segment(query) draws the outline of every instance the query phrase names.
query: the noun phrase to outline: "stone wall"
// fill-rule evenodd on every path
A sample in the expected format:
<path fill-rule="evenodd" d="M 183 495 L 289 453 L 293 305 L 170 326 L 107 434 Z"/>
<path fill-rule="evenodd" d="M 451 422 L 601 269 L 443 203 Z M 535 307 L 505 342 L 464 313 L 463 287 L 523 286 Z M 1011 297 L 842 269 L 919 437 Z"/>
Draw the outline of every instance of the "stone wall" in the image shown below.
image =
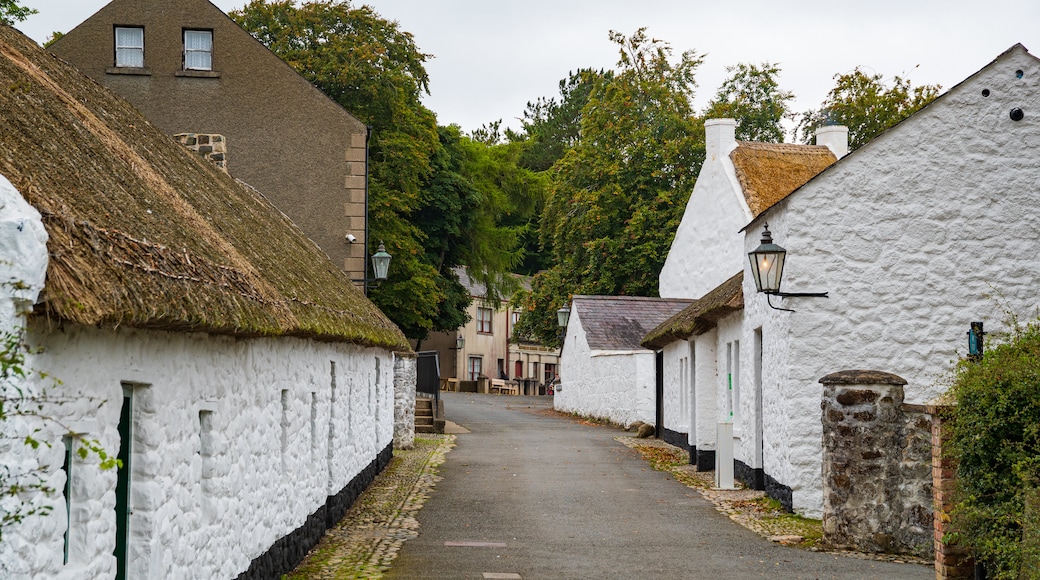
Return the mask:
<path fill-rule="evenodd" d="M 819 379 L 824 386 L 821 406 L 823 418 L 823 525 L 824 543 L 869 552 L 911 554 L 926 557 L 933 555 L 931 421 L 920 407 L 903 405 L 905 380 L 895 375 L 876 371 L 843 371 Z"/>
<path fill-rule="evenodd" d="M 410 353 L 395 353 L 394 358 L 394 449 L 410 449 L 414 447 L 415 429 L 415 411 L 417 372 L 417 359 L 415 355 Z"/>
<path fill-rule="evenodd" d="M 184 146 L 191 150 L 199 153 L 206 159 L 227 173 L 227 151 L 226 140 L 223 135 L 212 134 L 179 133 L 173 137 Z"/>

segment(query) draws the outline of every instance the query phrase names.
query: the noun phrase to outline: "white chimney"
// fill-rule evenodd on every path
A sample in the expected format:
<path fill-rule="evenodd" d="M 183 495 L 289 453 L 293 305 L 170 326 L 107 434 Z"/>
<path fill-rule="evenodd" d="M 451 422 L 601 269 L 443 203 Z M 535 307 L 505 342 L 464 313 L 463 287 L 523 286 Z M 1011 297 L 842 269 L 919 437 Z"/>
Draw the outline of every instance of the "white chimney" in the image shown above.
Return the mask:
<path fill-rule="evenodd" d="M 848 127 L 838 125 L 820 126 L 816 132 L 816 144 L 828 147 L 838 159 L 840 159 L 849 153 L 849 131 Z"/>
<path fill-rule="evenodd" d="M 727 155 L 736 147 L 735 130 L 737 123 L 735 119 L 707 119 L 705 123 L 706 155 L 706 160 L 711 161 L 716 160 L 722 156 Z"/>

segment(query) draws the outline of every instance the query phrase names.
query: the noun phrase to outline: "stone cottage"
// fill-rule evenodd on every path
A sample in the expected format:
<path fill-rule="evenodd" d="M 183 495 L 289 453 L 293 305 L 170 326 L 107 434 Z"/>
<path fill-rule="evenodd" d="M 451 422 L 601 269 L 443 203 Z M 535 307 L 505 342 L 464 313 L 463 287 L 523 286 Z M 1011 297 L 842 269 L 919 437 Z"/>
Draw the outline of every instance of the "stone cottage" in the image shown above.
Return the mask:
<path fill-rule="evenodd" d="M 578 295 L 573 297 L 561 355 L 560 382 L 554 397 L 554 406 L 557 410 L 605 419 L 626 426 L 637 421 L 660 426 L 656 412 L 658 399 L 654 351 L 639 345 L 642 338 L 655 327 L 690 304 L 690 300 L 617 296 L 590 296 Z"/>
<path fill-rule="evenodd" d="M 0 549 L 0 576 L 15 578 L 275 578 L 293 567 L 388 462 L 392 453 L 395 359 L 413 355 L 403 335 L 302 232 L 266 199 L 156 129 L 127 102 L 48 53 L 10 27 L 0 25 L 0 150 L 0 310 L 4 332 L 19 336 L 31 349 L 24 365 L 35 372 L 27 378 L 7 377 L 5 394 L 19 388 L 41 402 L 44 419 L 15 419 L 0 425 L 6 435 L 16 437 L 33 429 L 46 445 L 36 450 L 16 443 L 2 448 L 4 465 L 39 473 L 54 492 L 22 494 L 13 500 L 52 509 L 5 530 Z M 96 456 L 75 453 L 82 440 L 94 440 L 123 463 L 119 469 L 101 470 Z"/>
<path fill-rule="evenodd" d="M 743 339 L 761 346 L 761 356 L 742 366 L 747 385 L 761 380 L 766 416 L 766 471 L 792 487 L 794 509 L 818 517 L 822 512 L 820 378 L 848 369 L 866 369 L 894 374 L 904 379 L 907 403 L 926 403 L 944 391 L 944 375 L 954 360 L 965 354 L 970 322 L 984 320 L 988 333 L 1006 333 L 1010 318 L 1024 322 L 1036 316 L 1040 302 L 1035 282 L 1040 276 L 1040 265 L 1026 258 L 1040 243 L 1040 222 L 1035 210 L 1040 183 L 1040 108 L 1040 62 L 1018 44 L 912 116 L 833 165 L 787 197 L 761 212 L 744 230 L 743 254 L 759 246 L 767 222 L 775 243 L 789 250 L 780 291 L 795 292 L 829 291 L 829 298 L 772 298 L 773 304 L 796 312 L 775 310 L 757 290 L 749 272 L 744 277 Z M 750 442 L 740 441 L 741 453 L 749 453 Z M 752 369 L 761 367 L 761 377 L 756 380 Z M 750 397 L 740 403 L 748 409 Z"/>
<path fill-rule="evenodd" d="M 706 470 L 714 469 L 718 422 L 732 422 L 736 441 L 750 441 L 747 454 L 742 447 L 734 462 L 735 476 L 756 489 L 763 489 L 789 507 L 792 500 L 788 486 L 774 478 L 763 466 L 762 447 L 769 434 L 763 431 L 762 401 L 753 378 L 756 342 L 743 339 L 743 270 L 748 257 L 742 250 L 743 235 L 740 230 L 752 218 L 805 183 L 848 152 L 848 129 L 836 125 L 818 130 L 816 146 L 736 141 L 734 119 L 714 119 L 706 121 L 706 159 L 661 273 L 661 296 L 694 298 L 698 301 L 645 336 L 643 346 L 661 351 L 663 385 L 661 401 L 665 440 L 689 449 L 691 462 Z"/>
<path fill-rule="evenodd" d="M 51 45 L 48 49 L 92 78 L 130 101 L 145 117 L 169 135 L 178 135 L 204 149 L 213 147 L 197 140 L 221 139 L 217 145 L 231 174 L 258 189 L 291 219 L 353 280 L 370 278 L 366 224 L 368 128 L 237 25 L 209 0 L 114 0 Z"/>

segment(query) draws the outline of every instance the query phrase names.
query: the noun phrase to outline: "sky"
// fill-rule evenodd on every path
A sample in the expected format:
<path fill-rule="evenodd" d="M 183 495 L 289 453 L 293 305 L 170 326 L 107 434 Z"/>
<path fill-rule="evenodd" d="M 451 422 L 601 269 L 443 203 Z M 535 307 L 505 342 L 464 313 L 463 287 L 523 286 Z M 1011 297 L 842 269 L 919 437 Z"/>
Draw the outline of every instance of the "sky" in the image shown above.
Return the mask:
<path fill-rule="evenodd" d="M 706 57 L 697 74 L 696 108 L 701 111 L 727 76 L 727 65 L 771 62 L 780 65 L 780 88 L 795 93 L 794 111 L 817 108 L 834 84 L 834 76 L 862 67 L 866 72 L 909 78 L 915 84 L 941 84 L 944 91 L 968 77 L 1018 42 L 1040 57 L 1040 0 L 874 0 L 867 2 L 808 0 L 514 0 L 369 0 L 375 11 L 413 34 L 420 51 L 433 56 L 425 66 L 432 82 L 423 103 L 437 114 L 439 125 L 457 124 L 468 132 L 501 118 L 503 126 L 518 128 L 527 102 L 558 95 L 558 82 L 577 68 L 615 68 L 619 50 L 607 37 L 612 29 L 629 36 L 643 26 L 649 36 L 669 42 L 676 60 L 683 51 L 692 50 Z M 67 32 L 106 4 L 108 0 L 23 0 L 40 12 L 16 27 L 42 44 L 54 31 Z M 226 12 L 244 6 L 245 0 L 214 0 L 214 4 Z"/>

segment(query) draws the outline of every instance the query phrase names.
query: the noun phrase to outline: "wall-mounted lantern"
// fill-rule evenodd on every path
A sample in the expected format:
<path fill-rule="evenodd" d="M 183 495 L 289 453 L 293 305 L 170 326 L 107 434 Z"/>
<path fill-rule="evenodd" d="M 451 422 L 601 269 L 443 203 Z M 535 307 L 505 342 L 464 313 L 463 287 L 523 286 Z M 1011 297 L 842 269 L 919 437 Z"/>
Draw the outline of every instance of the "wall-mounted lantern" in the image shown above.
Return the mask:
<path fill-rule="evenodd" d="M 984 334 L 985 336 L 983 321 L 970 322 L 970 329 L 968 332 L 968 359 L 975 362 L 981 361 L 984 353 Z"/>
<path fill-rule="evenodd" d="M 768 229 L 768 224 L 765 224 L 760 246 L 748 254 L 757 291 L 767 295 L 767 302 L 771 308 L 791 312 L 795 312 L 790 309 L 774 307 L 768 297 L 775 295 L 782 297 L 828 297 L 828 292 L 816 293 L 792 293 L 780 291 L 782 277 L 786 256 L 786 250 L 773 242 L 771 233 Z"/>
<path fill-rule="evenodd" d="M 381 240 L 376 252 L 371 258 L 374 277 L 362 279 L 353 279 L 352 282 L 359 282 L 364 284 L 364 291 L 367 296 L 369 284 L 375 282 L 381 282 L 387 279 L 389 265 L 392 257 L 386 250 L 383 242 Z"/>
<path fill-rule="evenodd" d="M 455 344 L 456 350 L 461 350 L 464 348 L 465 344 L 465 340 L 464 336 L 460 335 L 458 335 L 456 339 Z"/>
<path fill-rule="evenodd" d="M 568 324 L 570 315 L 570 311 L 571 305 L 568 303 L 557 310 L 557 318 L 558 324 L 560 328 L 566 328 Z"/>

